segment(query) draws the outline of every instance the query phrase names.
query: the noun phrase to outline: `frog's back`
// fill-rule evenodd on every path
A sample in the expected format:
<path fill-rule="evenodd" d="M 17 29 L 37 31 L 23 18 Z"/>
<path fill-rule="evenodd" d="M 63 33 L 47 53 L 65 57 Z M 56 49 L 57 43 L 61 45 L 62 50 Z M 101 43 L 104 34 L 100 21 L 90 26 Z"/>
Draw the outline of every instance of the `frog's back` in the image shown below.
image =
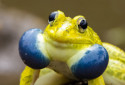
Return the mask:
<path fill-rule="evenodd" d="M 106 85 L 125 85 L 125 52 L 119 48 L 115 46 L 108 43 L 103 43 L 103 45 L 106 49 L 108 51 L 109 57 L 109 63 L 107 68 L 104 74 L 103 74 L 105 82 L 106 82 Z"/>

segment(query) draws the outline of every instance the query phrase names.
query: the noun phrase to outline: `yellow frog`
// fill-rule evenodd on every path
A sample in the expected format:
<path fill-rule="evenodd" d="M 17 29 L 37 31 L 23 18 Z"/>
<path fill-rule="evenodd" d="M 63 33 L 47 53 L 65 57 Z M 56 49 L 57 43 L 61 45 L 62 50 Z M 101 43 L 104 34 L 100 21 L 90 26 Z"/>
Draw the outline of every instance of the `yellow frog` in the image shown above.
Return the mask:
<path fill-rule="evenodd" d="M 102 43 L 102 42 L 99 37 L 93 30 L 91 27 L 89 27 L 85 18 L 85 17 L 80 15 L 73 18 L 68 17 L 67 18 L 63 12 L 58 10 L 53 12 L 49 15 L 49 23 L 44 32 L 40 29 L 35 28 L 27 31 L 23 34 L 19 42 L 19 51 L 21 58 L 26 65 L 27 65 L 23 72 L 22 73 L 20 81 L 20 85 L 62 85 L 70 83 L 78 83 L 78 85 L 110 85 L 125 85 L 125 52 L 120 49 L 117 47 L 107 43 Z"/>

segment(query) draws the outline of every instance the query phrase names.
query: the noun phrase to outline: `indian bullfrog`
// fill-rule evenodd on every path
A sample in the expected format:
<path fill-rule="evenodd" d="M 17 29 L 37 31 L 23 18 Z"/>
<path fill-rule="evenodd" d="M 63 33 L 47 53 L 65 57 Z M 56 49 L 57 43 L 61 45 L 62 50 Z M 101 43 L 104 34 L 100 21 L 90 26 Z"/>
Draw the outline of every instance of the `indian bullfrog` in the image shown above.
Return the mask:
<path fill-rule="evenodd" d="M 29 30 L 24 33 L 20 39 L 19 44 L 19 53 L 23 62 L 27 65 L 21 75 L 20 84 L 21 85 L 63 85 L 74 81 L 81 82 L 81 84 L 80 85 L 112 85 L 125 85 L 125 52 L 119 48 L 115 46 L 108 43 L 102 42 L 96 32 L 94 32 L 92 28 L 88 25 L 87 21 L 84 16 L 80 15 L 73 17 L 75 18 L 66 17 L 64 13 L 62 11 L 58 10 L 53 12 L 49 15 L 48 25 L 44 31 L 41 30 L 43 29 L 34 28 Z"/>

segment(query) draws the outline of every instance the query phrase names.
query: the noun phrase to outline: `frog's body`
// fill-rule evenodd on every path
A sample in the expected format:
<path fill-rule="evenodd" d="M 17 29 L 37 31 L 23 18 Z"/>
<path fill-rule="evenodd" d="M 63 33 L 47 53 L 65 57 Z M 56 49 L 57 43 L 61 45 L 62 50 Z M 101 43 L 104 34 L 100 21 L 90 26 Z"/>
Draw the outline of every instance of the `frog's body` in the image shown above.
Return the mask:
<path fill-rule="evenodd" d="M 108 85 L 125 85 L 125 52 L 119 48 L 113 45 L 107 43 L 103 43 L 103 45 L 107 50 L 109 54 L 109 63 L 107 68 L 103 76 L 105 80 L 105 81 L 107 84 Z"/>
<path fill-rule="evenodd" d="M 96 33 L 88 26 L 85 20 L 84 16 L 77 16 L 72 19 L 70 17 L 66 17 L 63 12 L 59 11 L 57 11 L 52 13 L 49 19 L 49 24 L 46 28 L 44 32 L 44 33 L 39 29 L 32 29 L 26 32 L 25 32 L 20 41 L 19 48 L 20 53 L 21 57 L 26 65 L 31 66 L 26 68 L 22 74 L 21 79 L 20 85 L 29 85 L 33 84 L 38 85 L 61 85 L 74 80 L 79 81 L 88 81 L 88 85 L 104 85 L 103 77 L 101 76 L 106 68 L 106 72 L 104 73 L 105 83 L 108 85 L 112 84 L 113 85 L 124 85 L 125 83 L 125 53 L 121 50 L 118 48 L 106 43 L 102 43 L 100 39 Z M 48 67 L 48 70 L 44 69 L 40 69 L 44 67 Z M 112 82 L 116 79 L 118 84 Z M 118 63 L 118 65 L 114 65 L 114 63 Z M 39 71 L 34 69 L 39 69 L 42 70 Z M 58 79 L 57 83 L 54 79 Z M 109 64 L 107 68 L 108 61 L 109 60 Z M 111 82 L 107 79 L 110 78 Z M 109 55 L 109 59 L 108 58 L 108 53 Z M 122 69 L 120 70 L 117 69 Z M 26 72 L 31 72 L 29 73 Z"/>

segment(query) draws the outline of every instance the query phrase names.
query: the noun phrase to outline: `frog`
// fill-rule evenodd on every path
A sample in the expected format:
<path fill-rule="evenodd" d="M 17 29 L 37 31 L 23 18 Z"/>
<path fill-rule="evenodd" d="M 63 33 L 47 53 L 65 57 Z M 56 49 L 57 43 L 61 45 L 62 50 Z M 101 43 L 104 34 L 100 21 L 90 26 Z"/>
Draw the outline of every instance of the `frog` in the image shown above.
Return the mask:
<path fill-rule="evenodd" d="M 48 24 L 44 31 L 41 29 L 37 28 L 33 28 L 26 31 L 21 37 L 19 41 L 19 53 L 22 60 L 26 66 L 21 75 L 20 81 L 20 85 L 125 85 L 125 52 L 117 46 L 110 44 L 106 42 L 102 42 L 100 38 L 96 32 L 88 25 L 87 21 L 84 16 L 80 15 L 73 17 L 75 18 L 67 17 L 62 11 L 58 10 L 53 12 L 49 15 L 49 17 Z M 76 84 L 73 83 L 78 83 Z"/>

